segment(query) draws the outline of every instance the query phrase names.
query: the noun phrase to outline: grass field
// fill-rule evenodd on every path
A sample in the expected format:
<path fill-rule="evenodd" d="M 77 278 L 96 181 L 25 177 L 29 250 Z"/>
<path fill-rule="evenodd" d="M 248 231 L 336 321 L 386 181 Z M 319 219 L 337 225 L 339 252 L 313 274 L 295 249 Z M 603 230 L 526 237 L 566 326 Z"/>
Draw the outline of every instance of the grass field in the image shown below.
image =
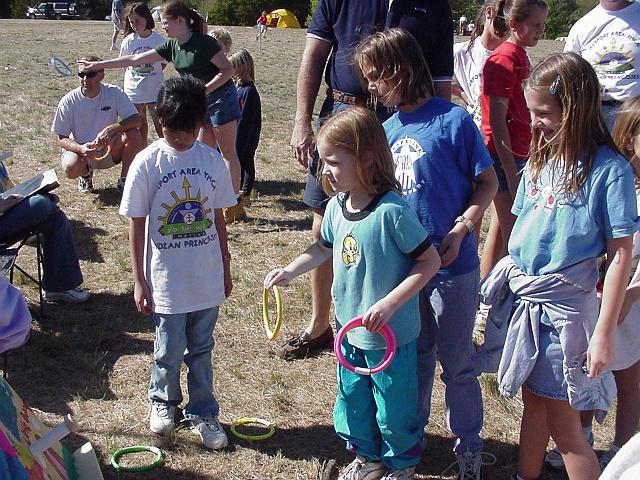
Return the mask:
<path fill-rule="evenodd" d="M 93 53 L 108 59 L 112 25 L 108 22 L 1 20 L 0 33 L 0 150 L 12 149 L 15 155 L 5 163 L 15 180 L 25 180 L 41 170 L 56 168 L 62 184 L 56 191 L 73 226 L 86 286 L 92 293 L 91 301 L 79 306 L 46 305 L 47 317 L 35 319 L 28 344 L 10 353 L 9 382 L 50 424 L 59 423 L 61 415 L 72 413 L 83 425 L 84 431 L 67 439 L 72 448 L 90 439 L 97 451 L 106 479 L 297 479 L 336 478 L 338 468 L 352 460 L 333 431 L 331 414 L 335 391 L 335 359 L 330 353 L 290 364 L 271 354 L 277 344 L 266 339 L 261 323 L 262 278 L 271 268 L 287 263 L 310 242 L 311 214 L 301 201 L 305 174 L 291 156 L 288 146 L 295 106 L 295 82 L 304 42 L 304 30 L 272 31 L 258 56 L 252 28 L 231 27 L 235 49 L 246 46 L 256 57 L 257 85 L 263 101 L 263 133 L 257 156 L 257 187 L 247 222 L 229 227 L 234 285 L 233 296 L 224 304 L 216 332 L 214 379 L 225 428 L 235 418 L 249 416 L 267 419 L 277 426 L 277 434 L 269 440 L 252 443 L 230 437 L 230 446 L 220 453 L 202 449 L 185 430 L 165 439 L 148 431 L 146 391 L 153 351 L 153 329 L 150 320 L 136 313 L 132 299 L 132 285 L 127 242 L 127 221 L 118 215 L 117 169 L 95 173 L 96 194 L 79 195 L 75 181 L 66 180 L 59 166 L 59 150 L 50 127 L 58 100 L 79 83 L 76 76 L 60 78 L 48 64 L 49 56 L 63 57 L 72 65 L 76 59 Z M 485 403 L 484 449 L 497 457 L 497 464 L 485 469 L 487 480 L 507 479 L 516 465 L 521 401 L 499 398 L 491 376 L 482 378 Z M 441 474 L 452 461 L 452 440 L 444 419 L 442 382 L 435 381 L 428 445 L 416 479 L 453 479 L 454 473 Z M 109 465 L 109 456 L 118 448 L 136 444 L 153 444 L 165 450 L 166 462 L 159 468 L 149 473 L 119 474 Z M 285 325 L 281 338 L 295 333 L 306 324 L 310 309 L 307 276 L 284 289 Z M 610 441 L 612 418 L 596 430 L 596 448 L 602 448 Z M 561 43 L 544 41 L 531 53 L 534 61 L 562 47 Z M 123 70 L 107 71 L 105 82 L 122 85 Z M 32 306 L 38 292 L 25 282 L 21 285 Z M 565 476 L 546 471 L 547 479 L 559 479 Z M 29 248 L 20 260 L 36 256 Z M 166 75 L 176 74 L 170 66 Z M 328 462 L 336 459 L 333 470 Z"/>

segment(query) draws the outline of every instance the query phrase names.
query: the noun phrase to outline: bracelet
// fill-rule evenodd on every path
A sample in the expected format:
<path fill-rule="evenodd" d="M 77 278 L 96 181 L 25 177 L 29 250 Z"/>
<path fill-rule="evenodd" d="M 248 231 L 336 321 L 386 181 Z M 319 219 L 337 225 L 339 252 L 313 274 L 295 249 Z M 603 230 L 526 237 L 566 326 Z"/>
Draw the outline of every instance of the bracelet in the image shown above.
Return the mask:
<path fill-rule="evenodd" d="M 459 223 L 463 223 L 467 229 L 467 233 L 469 234 L 473 232 L 475 228 L 475 227 L 474 223 L 463 215 L 459 215 L 455 220 L 455 224 Z"/>

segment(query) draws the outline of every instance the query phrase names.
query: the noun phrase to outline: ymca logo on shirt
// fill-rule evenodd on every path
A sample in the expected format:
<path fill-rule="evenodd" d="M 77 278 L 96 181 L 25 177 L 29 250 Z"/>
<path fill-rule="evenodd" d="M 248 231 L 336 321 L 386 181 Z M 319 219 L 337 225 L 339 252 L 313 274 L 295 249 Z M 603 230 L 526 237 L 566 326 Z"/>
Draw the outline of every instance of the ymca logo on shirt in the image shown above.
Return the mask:
<path fill-rule="evenodd" d="M 426 153 L 420 144 L 415 140 L 406 136 L 399 140 L 392 145 L 391 149 L 395 166 L 395 176 L 401 185 L 403 195 L 412 194 L 424 186 L 424 179 L 417 183 L 413 166 L 415 162 L 425 155 Z"/>
<path fill-rule="evenodd" d="M 208 198 L 202 199 L 199 192 L 193 197 L 190 191 L 191 185 L 185 175 L 182 184 L 184 195 L 182 198 L 174 191 L 170 193 L 175 202 L 171 205 L 163 203 L 163 207 L 166 211 L 166 215 L 162 216 L 158 216 L 158 220 L 162 222 L 159 233 L 164 236 L 171 236 L 174 240 L 186 238 L 201 237 L 206 235 L 206 231 L 213 223 L 208 217 L 212 210 L 204 205 L 208 202 Z"/>
<path fill-rule="evenodd" d="M 631 48 L 625 48 L 624 40 L 620 41 L 613 37 L 609 43 L 604 45 L 601 44 L 595 52 L 596 61 L 594 63 L 594 68 L 598 73 L 605 74 L 621 74 L 634 68 L 633 63 Z"/>

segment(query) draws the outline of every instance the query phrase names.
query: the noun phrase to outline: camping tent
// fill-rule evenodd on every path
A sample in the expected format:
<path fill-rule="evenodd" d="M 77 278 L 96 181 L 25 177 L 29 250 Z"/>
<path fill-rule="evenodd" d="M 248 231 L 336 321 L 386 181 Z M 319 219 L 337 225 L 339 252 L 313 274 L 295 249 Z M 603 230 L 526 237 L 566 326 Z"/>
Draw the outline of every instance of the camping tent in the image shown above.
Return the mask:
<path fill-rule="evenodd" d="M 293 13 L 288 10 L 284 9 L 276 9 L 267 15 L 267 20 L 268 26 L 276 28 L 301 28 L 301 27 L 296 17 Z"/>

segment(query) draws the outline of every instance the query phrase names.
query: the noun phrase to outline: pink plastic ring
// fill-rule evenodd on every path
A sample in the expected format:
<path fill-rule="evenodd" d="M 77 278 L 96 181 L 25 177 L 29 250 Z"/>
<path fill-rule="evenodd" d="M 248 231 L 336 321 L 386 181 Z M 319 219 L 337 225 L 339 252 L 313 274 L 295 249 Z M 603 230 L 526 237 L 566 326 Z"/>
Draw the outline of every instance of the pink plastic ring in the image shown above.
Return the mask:
<path fill-rule="evenodd" d="M 361 375 L 371 375 L 382 371 L 389 366 L 395 355 L 397 345 L 395 336 L 391 328 L 386 323 L 379 332 L 385 339 L 387 346 L 384 356 L 378 365 L 371 368 L 356 367 L 347 362 L 341 350 L 341 344 L 347 332 L 355 328 L 363 326 L 362 317 L 358 316 L 346 323 L 338 332 L 334 341 L 334 352 L 339 362 L 344 368 Z"/>

